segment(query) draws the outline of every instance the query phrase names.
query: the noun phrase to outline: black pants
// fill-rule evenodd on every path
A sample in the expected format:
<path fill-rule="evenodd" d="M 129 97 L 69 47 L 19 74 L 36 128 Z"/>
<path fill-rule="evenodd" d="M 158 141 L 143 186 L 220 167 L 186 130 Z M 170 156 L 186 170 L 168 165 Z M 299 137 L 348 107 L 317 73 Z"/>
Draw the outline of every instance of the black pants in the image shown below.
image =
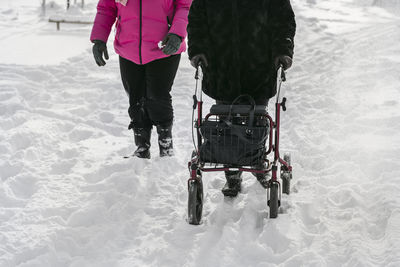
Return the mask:
<path fill-rule="evenodd" d="M 159 59 L 143 65 L 139 65 L 120 56 L 120 69 L 123 85 L 129 97 L 129 107 L 128 112 L 134 128 L 150 128 L 154 125 L 171 126 L 173 119 L 173 112 L 172 101 L 170 93 L 180 61 L 180 55 L 174 55 L 167 58 Z"/>

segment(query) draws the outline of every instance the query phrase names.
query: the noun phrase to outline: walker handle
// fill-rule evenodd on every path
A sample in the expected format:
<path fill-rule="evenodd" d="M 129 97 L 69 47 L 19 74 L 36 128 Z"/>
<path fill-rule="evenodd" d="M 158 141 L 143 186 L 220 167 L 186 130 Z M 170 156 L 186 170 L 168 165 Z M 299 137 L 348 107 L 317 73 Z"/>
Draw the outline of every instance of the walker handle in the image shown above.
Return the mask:
<path fill-rule="evenodd" d="M 283 83 L 284 82 L 286 81 L 286 74 L 283 68 L 283 66 L 284 65 L 280 64 L 277 71 L 278 73 L 278 78 L 280 75 L 280 77 Z"/>
<path fill-rule="evenodd" d="M 276 82 L 277 90 L 276 99 L 276 103 L 278 103 L 280 102 L 281 86 L 282 82 L 286 81 L 286 77 L 284 69 L 282 64 L 280 64 L 278 69 L 277 72 L 277 84 Z"/>
<path fill-rule="evenodd" d="M 195 79 L 198 80 L 199 80 L 200 76 L 201 78 L 203 77 L 202 73 L 203 75 L 203 68 L 201 60 L 197 66 L 196 65 Z"/>

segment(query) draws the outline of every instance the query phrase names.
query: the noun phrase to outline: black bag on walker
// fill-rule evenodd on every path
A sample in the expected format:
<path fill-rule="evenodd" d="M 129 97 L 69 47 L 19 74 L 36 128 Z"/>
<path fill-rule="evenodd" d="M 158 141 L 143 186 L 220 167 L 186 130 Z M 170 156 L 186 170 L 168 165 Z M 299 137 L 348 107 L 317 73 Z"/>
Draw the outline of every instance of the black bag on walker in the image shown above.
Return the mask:
<path fill-rule="evenodd" d="M 242 95 L 233 101 L 231 105 L 216 105 L 212 107 L 210 113 L 218 116 L 220 120 L 205 120 L 200 127 L 200 132 L 204 140 L 203 144 L 199 148 L 201 161 L 209 163 L 215 163 L 233 166 L 255 166 L 262 163 L 265 153 L 265 143 L 269 134 L 269 125 L 264 119 L 264 123 L 260 123 L 255 117 L 266 114 L 265 106 L 256 106 L 254 100 L 249 96 L 245 97 L 250 100 L 251 105 L 233 105 Z"/>

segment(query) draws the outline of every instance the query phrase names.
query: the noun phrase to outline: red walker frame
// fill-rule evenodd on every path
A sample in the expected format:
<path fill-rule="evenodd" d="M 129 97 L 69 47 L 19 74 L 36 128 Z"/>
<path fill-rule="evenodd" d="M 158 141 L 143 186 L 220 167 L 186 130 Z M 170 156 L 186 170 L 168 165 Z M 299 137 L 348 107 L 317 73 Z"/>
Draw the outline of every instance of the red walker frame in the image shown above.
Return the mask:
<path fill-rule="evenodd" d="M 202 172 L 229 171 L 239 171 L 255 173 L 266 173 L 271 172 L 268 189 L 270 188 L 272 184 L 277 184 L 279 189 L 281 186 L 278 180 L 278 162 L 281 166 L 281 171 L 289 173 L 291 179 L 292 167 L 290 164 L 290 159 L 287 161 L 280 157 L 279 146 L 280 142 L 280 121 L 281 109 L 286 112 L 286 98 L 284 97 L 280 100 L 281 83 L 286 80 L 282 66 L 280 66 L 277 72 L 277 91 L 275 107 L 275 122 L 269 114 L 263 115 L 269 122 L 270 127 L 269 130 L 269 136 L 268 149 L 265 153 L 265 159 L 269 163 L 267 169 L 263 170 L 252 168 L 240 167 L 236 168 L 224 167 L 205 167 L 205 163 L 201 162 L 199 156 L 199 151 L 197 148 L 201 146 L 202 142 L 202 138 L 199 130 L 202 122 L 202 107 L 203 109 L 202 93 L 200 89 L 200 99 L 197 101 L 197 95 L 193 96 L 194 100 L 193 110 L 197 108 L 197 118 L 195 121 L 195 126 L 197 134 L 197 143 L 198 145 L 192 156 L 192 158 L 188 165 L 190 173 L 190 177 L 188 180 L 188 189 L 191 182 L 197 181 L 198 183 L 202 184 Z M 196 82 L 196 94 L 197 94 L 199 76 L 199 68 L 197 68 L 195 76 Z M 273 151 L 274 153 L 274 158 L 272 162 L 269 162 L 266 158 Z M 204 118 L 206 119 L 213 115 L 219 115 L 210 113 Z M 281 190 L 279 190 L 279 203 L 280 205 L 281 194 Z M 267 190 L 268 200 L 269 198 L 269 190 Z"/>

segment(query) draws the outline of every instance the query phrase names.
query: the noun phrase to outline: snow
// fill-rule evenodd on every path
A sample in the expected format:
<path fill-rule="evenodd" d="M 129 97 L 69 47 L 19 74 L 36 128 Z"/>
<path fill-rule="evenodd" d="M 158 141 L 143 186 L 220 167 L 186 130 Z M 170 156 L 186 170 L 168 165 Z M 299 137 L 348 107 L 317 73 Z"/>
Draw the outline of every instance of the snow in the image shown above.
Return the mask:
<path fill-rule="evenodd" d="M 80 21 L 92 21 L 95 14 L 94 12 L 96 4 L 94 1 L 87 1 L 85 9 L 81 9 L 74 5 L 67 12 L 65 11 L 66 1 L 47 1 L 45 11 L 41 6 L 41 1 L 17 0 L 19 1 L 9 1 L 3 4 L 0 13 L 0 26 L 2 30 L 0 33 L 0 45 L 3 51 L 7 51 L 7 53 L 2 53 L 1 59 L 2 63 L 9 64 L 37 65 L 52 64 L 58 64 L 65 61 L 74 56 L 81 55 L 82 51 L 91 47 L 91 45 L 88 41 L 88 32 L 91 26 L 82 26 L 78 27 L 67 24 L 61 24 L 62 31 L 57 32 L 55 23 L 48 23 L 49 17 L 56 19 L 72 19 Z"/>
<path fill-rule="evenodd" d="M 111 58 L 103 69 L 96 66 L 92 57 L 89 39 L 90 26 L 62 24 L 58 33 L 55 25 L 47 22 L 48 16 L 94 17 L 96 1 L 89 1 L 83 10 L 74 5 L 66 14 L 63 1 L 48 2 L 46 13 L 41 12 L 40 1 L 17 0 L 4 2 L 0 9 L 0 168 L 0 267 L 53 266 L 290 266 L 400 266 L 400 136 L 400 75 L 400 33 L 399 4 L 394 1 L 293 1 L 298 25 L 294 67 L 287 73 L 288 81 L 284 84 L 288 110 L 282 114 L 282 130 L 281 151 L 291 151 L 294 174 L 292 194 L 283 196 L 281 212 L 276 220 L 268 219 L 265 191 L 251 175 L 244 175 L 243 192 L 235 199 L 224 199 L 220 191 L 224 183 L 223 173 L 204 174 L 205 197 L 204 216 L 201 226 L 192 226 L 186 222 L 188 163 L 192 149 L 191 136 L 191 110 L 194 87 L 194 72 L 184 54 L 173 89 L 175 120 L 173 133 L 176 156 L 169 158 L 159 158 L 153 130 L 152 160 L 122 159 L 133 150 L 133 135 L 128 131 L 127 100 L 120 81 L 117 56 L 112 50 L 112 41 L 108 43 Z M 208 106 L 213 101 L 205 97 Z"/>

